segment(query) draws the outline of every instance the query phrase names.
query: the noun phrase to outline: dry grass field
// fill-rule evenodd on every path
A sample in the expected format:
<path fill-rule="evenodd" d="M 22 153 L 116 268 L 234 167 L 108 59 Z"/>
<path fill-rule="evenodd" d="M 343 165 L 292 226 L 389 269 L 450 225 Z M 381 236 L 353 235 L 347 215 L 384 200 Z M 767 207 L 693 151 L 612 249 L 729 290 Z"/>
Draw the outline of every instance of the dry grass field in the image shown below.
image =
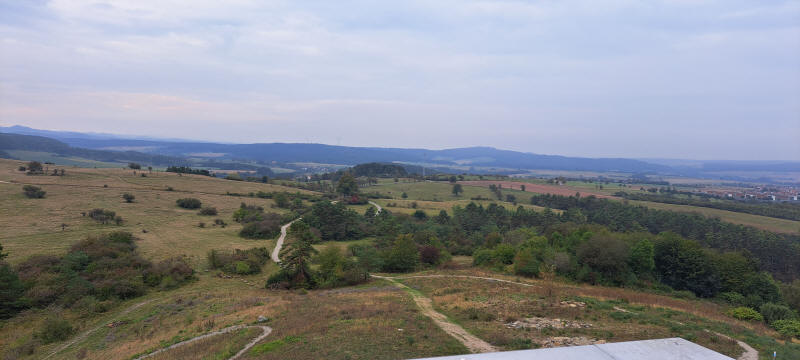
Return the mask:
<path fill-rule="evenodd" d="M 0 226 L 3 230 L 0 241 L 10 254 L 8 261 L 16 263 L 34 254 L 62 254 L 74 243 L 84 238 L 89 234 L 120 230 L 130 231 L 137 236 L 139 249 L 148 258 L 157 259 L 184 254 L 199 262 L 211 248 L 249 248 L 259 246 L 274 246 L 269 242 L 244 239 L 237 236 L 241 226 L 230 219 L 241 202 L 263 206 L 267 211 L 284 212 L 280 209 L 272 208 L 273 202 L 267 199 L 229 196 L 225 193 L 239 193 L 279 191 L 297 192 L 297 189 L 265 184 L 231 181 L 194 175 L 182 175 L 160 172 L 147 173 L 147 178 L 130 170 L 114 169 L 88 169 L 66 167 L 66 176 L 27 176 L 16 169 L 22 162 L 0 159 Z M 101 208 L 114 211 L 125 220 L 121 226 L 111 224 L 103 225 L 81 214 L 94 208 Z M 179 208 L 174 201 L 188 197 L 200 199 L 204 205 L 217 208 L 218 216 L 200 216 L 197 211 Z M 35 184 L 47 192 L 45 199 L 28 199 L 22 193 L 23 184 Z M 121 197 L 125 192 L 135 195 L 134 203 L 126 203 Z M 215 219 L 223 219 L 228 225 L 224 228 L 213 225 Z"/>

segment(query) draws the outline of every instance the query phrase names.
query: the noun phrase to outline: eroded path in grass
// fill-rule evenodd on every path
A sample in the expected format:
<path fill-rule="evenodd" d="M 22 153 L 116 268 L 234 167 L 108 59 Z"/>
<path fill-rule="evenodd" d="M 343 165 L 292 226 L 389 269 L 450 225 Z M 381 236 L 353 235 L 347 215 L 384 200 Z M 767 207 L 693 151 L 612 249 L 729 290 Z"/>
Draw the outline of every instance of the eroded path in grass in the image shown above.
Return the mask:
<path fill-rule="evenodd" d="M 476 353 L 494 352 L 498 351 L 495 347 L 483 340 L 469 333 L 462 327 L 448 320 L 446 316 L 433 309 L 432 302 L 429 298 L 425 297 L 403 284 L 390 277 L 386 277 L 375 275 L 371 275 L 372 277 L 386 280 L 391 282 L 397 286 L 402 288 L 411 294 L 415 302 L 420 308 L 423 314 L 433 320 L 436 325 L 467 347 L 471 352 Z"/>
<path fill-rule="evenodd" d="M 84 340 L 90 335 L 100 329 L 106 326 L 106 320 L 103 323 L 91 329 L 86 331 L 75 337 L 71 340 L 55 349 L 54 351 L 42 359 L 47 359 L 53 356 L 69 347 L 74 344 Z M 117 314 L 114 318 L 109 320 L 112 321 L 133 311 L 153 301 L 155 299 L 151 299 L 134 305 L 128 308 Z"/>
<path fill-rule="evenodd" d="M 268 326 L 250 325 L 236 325 L 189 339 L 141 356 L 135 359 L 139 360 L 151 357 L 161 353 L 167 351 L 199 341 L 207 338 L 224 334 L 241 329 L 256 328 L 262 329 L 262 333 L 246 344 L 241 350 L 227 360 L 234 360 L 239 358 L 248 350 L 271 333 L 272 329 Z"/>

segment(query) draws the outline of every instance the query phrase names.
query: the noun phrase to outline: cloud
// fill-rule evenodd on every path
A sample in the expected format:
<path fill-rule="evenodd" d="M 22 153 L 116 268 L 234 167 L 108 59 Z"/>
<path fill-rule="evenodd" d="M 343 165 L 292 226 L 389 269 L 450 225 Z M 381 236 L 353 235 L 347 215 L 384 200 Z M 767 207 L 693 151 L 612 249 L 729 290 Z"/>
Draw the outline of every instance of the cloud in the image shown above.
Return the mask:
<path fill-rule="evenodd" d="M 800 147 L 794 145 L 800 132 L 800 41 L 800 6 L 793 0 L 757 4 L 745 1 L 475 1 L 339 2 L 130 0 L 100 1 L 54 0 L 0 4 L 0 113 L 0 123 L 67 129 L 150 133 L 156 124 L 163 135 L 228 141 L 311 140 L 335 143 L 339 137 L 354 145 L 449 147 L 453 146 L 488 145 L 535 152 L 593 156 L 624 156 L 800 159 Z"/>

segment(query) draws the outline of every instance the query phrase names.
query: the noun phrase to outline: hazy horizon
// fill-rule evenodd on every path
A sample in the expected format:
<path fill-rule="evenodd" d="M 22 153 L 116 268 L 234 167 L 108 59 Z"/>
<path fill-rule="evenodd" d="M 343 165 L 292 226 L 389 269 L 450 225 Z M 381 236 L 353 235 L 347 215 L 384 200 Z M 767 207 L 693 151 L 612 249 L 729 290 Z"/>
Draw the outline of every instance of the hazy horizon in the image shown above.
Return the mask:
<path fill-rule="evenodd" d="M 533 153 L 571 156 L 652 159 L 799 161 L 800 152 L 800 2 L 684 1 L 631 2 L 627 1 L 503 2 L 469 1 L 411 2 L 265 2 L 238 0 L 221 4 L 211 1 L 95 1 L 55 0 L 0 4 L 0 126 L 22 125 L 38 129 L 118 134 L 232 143 L 309 142 L 333 145 L 437 149 L 482 146 Z"/>

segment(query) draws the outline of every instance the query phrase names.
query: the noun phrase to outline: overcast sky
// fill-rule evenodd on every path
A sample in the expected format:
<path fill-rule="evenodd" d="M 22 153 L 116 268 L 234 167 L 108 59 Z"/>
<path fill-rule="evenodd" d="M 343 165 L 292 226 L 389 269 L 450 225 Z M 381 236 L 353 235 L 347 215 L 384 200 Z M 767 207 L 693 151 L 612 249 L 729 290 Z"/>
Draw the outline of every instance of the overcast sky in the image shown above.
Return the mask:
<path fill-rule="evenodd" d="M 800 1 L 675 0 L 629 1 L 354 1 L 168 0 L 76 1 L 0 0 L 0 125 L 21 125 L 46 129 L 105 132 L 235 142 L 312 142 L 344 145 L 443 148 L 481 145 L 537 153 L 600 157 L 610 156 L 709 159 L 773 159 L 800 160 Z"/>

